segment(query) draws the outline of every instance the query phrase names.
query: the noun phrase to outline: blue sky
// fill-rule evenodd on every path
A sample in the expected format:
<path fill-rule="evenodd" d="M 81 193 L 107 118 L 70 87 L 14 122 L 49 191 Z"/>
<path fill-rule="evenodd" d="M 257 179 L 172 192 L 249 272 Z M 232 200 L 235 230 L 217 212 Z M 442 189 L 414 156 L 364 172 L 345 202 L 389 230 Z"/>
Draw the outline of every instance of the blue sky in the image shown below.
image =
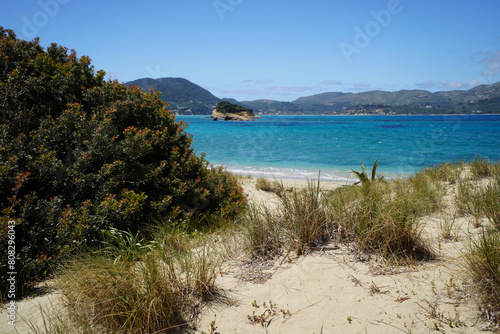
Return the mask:
<path fill-rule="evenodd" d="M 95 68 L 105 70 L 110 78 L 124 82 L 145 77 L 183 77 L 209 90 L 218 97 L 231 97 L 241 100 L 268 99 L 290 101 L 302 96 L 332 91 L 355 92 L 377 89 L 391 91 L 402 89 L 423 89 L 434 91 L 471 88 L 477 85 L 500 81 L 500 0 L 467 1 L 447 0 L 222 0 L 68 0 L 12 1 L 0 0 L 0 25 L 13 30 L 21 38 L 30 40 L 39 35 L 42 46 L 47 46 L 53 42 L 76 50 L 79 56 L 89 55 Z"/>

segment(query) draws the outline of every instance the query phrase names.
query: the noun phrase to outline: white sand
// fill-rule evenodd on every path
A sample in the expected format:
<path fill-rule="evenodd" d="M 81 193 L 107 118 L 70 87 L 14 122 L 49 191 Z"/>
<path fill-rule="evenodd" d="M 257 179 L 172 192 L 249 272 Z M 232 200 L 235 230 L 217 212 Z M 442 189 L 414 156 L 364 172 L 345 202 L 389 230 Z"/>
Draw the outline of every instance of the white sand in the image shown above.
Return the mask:
<path fill-rule="evenodd" d="M 56 292 L 44 294 L 38 297 L 24 299 L 16 303 L 17 308 L 16 315 L 15 327 L 8 323 L 6 305 L 3 306 L 0 312 L 0 333 L 4 334 L 17 333 L 33 333 L 31 325 L 35 325 L 39 328 L 44 328 L 42 312 L 52 314 L 55 307 L 56 309 L 60 302 L 60 294 Z"/>

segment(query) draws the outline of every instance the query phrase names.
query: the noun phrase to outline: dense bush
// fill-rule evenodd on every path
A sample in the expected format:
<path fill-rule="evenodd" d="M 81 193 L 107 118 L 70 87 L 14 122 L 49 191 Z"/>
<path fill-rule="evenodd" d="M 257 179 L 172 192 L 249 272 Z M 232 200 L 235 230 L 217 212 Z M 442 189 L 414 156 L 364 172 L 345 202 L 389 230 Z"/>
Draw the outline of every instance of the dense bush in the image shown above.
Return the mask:
<path fill-rule="evenodd" d="M 231 215 L 237 213 L 244 201 L 242 191 L 231 176 L 219 168 L 211 168 L 202 156 L 196 156 L 190 145 L 192 141 L 183 124 L 175 120 L 157 94 L 144 93 L 138 88 L 104 80 L 105 72 L 95 72 L 88 57 L 77 57 L 75 51 L 53 44 L 44 50 L 36 39 L 30 42 L 17 39 L 14 32 L 0 28 L 0 242 L 5 245 L 9 221 L 15 221 L 15 238 L 17 282 L 20 287 L 47 268 L 52 260 L 80 245 L 98 241 L 104 230 L 111 227 L 134 231 L 156 220 L 170 222 L 195 216 L 198 223 L 205 217 L 215 214 Z M 2 259 L 0 295 L 4 295 L 7 269 Z M 7 259 L 7 247 L 2 245 L 0 257 Z"/>

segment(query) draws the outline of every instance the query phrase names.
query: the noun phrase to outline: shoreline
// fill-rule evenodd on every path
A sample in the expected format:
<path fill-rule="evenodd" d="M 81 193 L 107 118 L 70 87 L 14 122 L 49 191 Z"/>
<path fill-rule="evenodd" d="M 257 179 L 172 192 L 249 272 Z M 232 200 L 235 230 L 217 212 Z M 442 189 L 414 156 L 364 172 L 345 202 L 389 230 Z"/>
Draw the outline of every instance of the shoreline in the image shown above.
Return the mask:
<path fill-rule="evenodd" d="M 318 170 L 314 171 L 305 169 L 279 168 L 275 167 L 257 167 L 241 166 L 215 165 L 216 166 L 222 166 L 229 172 L 240 177 L 263 178 L 267 179 L 271 181 L 275 180 L 308 181 L 318 181 L 318 177 L 321 182 L 327 182 L 343 184 L 352 184 L 358 181 L 351 171 L 345 172 L 346 171 L 328 170 Z M 406 178 L 418 172 L 418 171 L 404 174 L 379 171 L 378 170 L 377 175 L 382 176 L 387 179 Z M 365 168 L 371 172 L 371 165 L 365 165 Z M 362 171 L 359 164 L 356 168 L 352 169 Z"/>

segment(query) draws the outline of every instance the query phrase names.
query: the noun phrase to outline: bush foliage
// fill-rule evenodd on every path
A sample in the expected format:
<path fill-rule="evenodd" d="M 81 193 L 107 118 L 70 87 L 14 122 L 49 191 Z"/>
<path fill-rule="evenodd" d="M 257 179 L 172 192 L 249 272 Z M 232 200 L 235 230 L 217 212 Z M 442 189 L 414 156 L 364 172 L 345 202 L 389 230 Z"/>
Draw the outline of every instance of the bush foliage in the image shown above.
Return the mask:
<path fill-rule="evenodd" d="M 138 88 L 104 80 L 105 73 L 94 69 L 88 56 L 77 57 L 75 51 L 53 44 L 44 50 L 37 39 L 30 42 L 18 39 L 13 32 L 0 27 L 0 224 L 2 245 L 7 239 L 7 226 L 9 221 L 15 221 L 16 270 L 19 287 L 48 268 L 49 262 L 83 244 L 90 244 L 100 239 L 104 230 L 111 228 L 134 231 L 155 220 L 172 221 L 196 216 L 198 222 L 213 214 L 231 215 L 237 213 L 245 202 L 242 191 L 232 177 L 220 168 L 211 168 L 203 155 L 198 157 L 190 146 L 192 139 L 181 122 L 177 122 L 157 93 L 144 93 Z M 6 266 L 2 260 L 1 295 L 5 292 Z M 1 247 L 2 258 L 7 258 L 7 247 Z"/>

